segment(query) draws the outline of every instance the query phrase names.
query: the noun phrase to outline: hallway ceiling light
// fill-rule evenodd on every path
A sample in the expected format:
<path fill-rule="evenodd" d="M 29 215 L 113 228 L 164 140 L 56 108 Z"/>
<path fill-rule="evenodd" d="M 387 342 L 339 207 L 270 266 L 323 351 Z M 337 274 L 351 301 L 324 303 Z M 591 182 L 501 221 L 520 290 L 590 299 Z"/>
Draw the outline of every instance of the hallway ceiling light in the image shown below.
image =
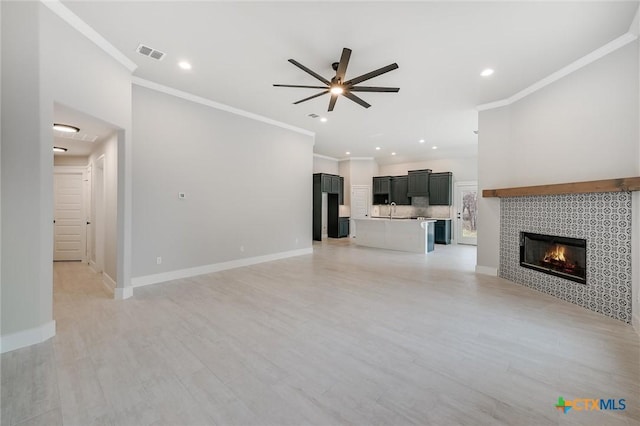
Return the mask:
<path fill-rule="evenodd" d="M 188 62 L 186 61 L 182 61 L 178 63 L 178 65 L 181 69 L 186 70 L 190 70 L 192 69 L 192 65 Z"/>
<path fill-rule="evenodd" d="M 374 149 L 378 150 L 381 150 L 381 147 L 377 147 Z"/>
<path fill-rule="evenodd" d="M 425 143 L 425 140 L 424 139 L 420 139 L 419 142 L 419 143 L 423 144 L 421 143 Z"/>
<path fill-rule="evenodd" d="M 67 148 L 59 147 L 55 147 L 54 145 L 53 150 L 53 152 L 67 152 L 68 150 Z"/>
<path fill-rule="evenodd" d="M 394 156 L 396 155 L 396 152 L 392 152 L 391 155 Z"/>
<path fill-rule="evenodd" d="M 61 132 L 70 133 L 76 133 L 80 131 L 81 130 L 77 127 L 65 124 L 55 123 L 53 125 L 53 129 Z"/>
<path fill-rule="evenodd" d="M 321 117 L 320 120 L 322 122 L 326 122 L 329 120 L 325 117 Z"/>
<path fill-rule="evenodd" d="M 436 146 L 432 146 L 433 151 L 434 150 L 438 149 L 438 147 Z"/>
<path fill-rule="evenodd" d="M 482 71 L 480 75 L 483 77 L 487 77 L 493 74 L 495 70 L 488 68 Z"/>

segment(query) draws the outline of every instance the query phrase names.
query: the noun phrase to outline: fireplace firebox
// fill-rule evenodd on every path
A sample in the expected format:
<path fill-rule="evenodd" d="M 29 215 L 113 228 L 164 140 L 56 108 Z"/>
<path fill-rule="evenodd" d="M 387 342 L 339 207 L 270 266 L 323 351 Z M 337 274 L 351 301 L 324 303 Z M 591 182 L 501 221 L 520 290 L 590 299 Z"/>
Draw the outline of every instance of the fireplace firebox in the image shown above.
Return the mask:
<path fill-rule="evenodd" d="M 520 264 L 521 266 L 574 281 L 579 283 L 586 284 L 586 240 L 566 237 L 520 232 Z"/>

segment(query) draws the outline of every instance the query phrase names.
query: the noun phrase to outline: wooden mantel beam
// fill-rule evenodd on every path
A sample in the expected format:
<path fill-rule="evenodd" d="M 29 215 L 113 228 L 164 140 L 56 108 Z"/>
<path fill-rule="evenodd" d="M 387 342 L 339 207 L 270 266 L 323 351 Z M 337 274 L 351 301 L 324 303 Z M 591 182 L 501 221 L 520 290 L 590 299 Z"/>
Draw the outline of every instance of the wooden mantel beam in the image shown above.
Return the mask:
<path fill-rule="evenodd" d="M 629 177 L 623 178 L 592 181 L 544 185 L 495 189 L 483 189 L 482 196 L 486 198 L 491 197 L 497 197 L 501 198 L 506 197 L 531 196 L 540 195 L 552 195 L 590 193 L 613 192 L 621 192 L 640 191 L 640 177 Z"/>

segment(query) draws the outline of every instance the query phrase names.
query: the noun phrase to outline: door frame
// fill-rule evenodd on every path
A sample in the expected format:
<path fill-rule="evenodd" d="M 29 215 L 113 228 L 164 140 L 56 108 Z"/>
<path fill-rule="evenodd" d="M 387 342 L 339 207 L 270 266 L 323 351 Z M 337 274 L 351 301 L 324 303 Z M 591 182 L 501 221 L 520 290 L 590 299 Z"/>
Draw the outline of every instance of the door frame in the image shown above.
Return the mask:
<path fill-rule="evenodd" d="M 474 187 L 477 193 L 478 187 L 478 181 L 461 181 L 455 183 L 454 198 L 455 219 L 454 234 L 454 239 L 456 244 L 461 244 L 472 245 L 477 246 L 477 237 L 475 242 L 462 242 L 462 220 L 460 216 L 461 214 L 461 192 L 462 188 L 470 187 Z"/>
<path fill-rule="evenodd" d="M 54 165 L 54 170 L 53 174 L 55 180 L 55 175 L 60 175 L 77 174 L 81 175 L 82 183 L 82 202 L 81 209 L 84 214 L 83 222 L 84 222 L 84 239 L 85 246 L 83 251 L 81 260 L 83 263 L 88 262 L 87 241 L 88 235 L 87 222 L 89 221 L 87 216 L 88 200 L 85 190 L 85 183 L 87 179 L 87 166 L 78 166 Z M 54 258 L 55 256 L 55 223 L 54 225 L 53 245 L 54 251 Z M 54 189 L 54 204 L 53 208 L 55 217 L 55 186 Z"/>
<path fill-rule="evenodd" d="M 90 261 L 90 266 L 98 273 L 103 273 L 105 265 L 105 214 L 106 198 L 105 175 L 105 155 L 103 154 L 91 162 L 92 174 L 92 190 L 91 222 L 93 227 L 92 246 L 91 250 L 93 257 Z"/>

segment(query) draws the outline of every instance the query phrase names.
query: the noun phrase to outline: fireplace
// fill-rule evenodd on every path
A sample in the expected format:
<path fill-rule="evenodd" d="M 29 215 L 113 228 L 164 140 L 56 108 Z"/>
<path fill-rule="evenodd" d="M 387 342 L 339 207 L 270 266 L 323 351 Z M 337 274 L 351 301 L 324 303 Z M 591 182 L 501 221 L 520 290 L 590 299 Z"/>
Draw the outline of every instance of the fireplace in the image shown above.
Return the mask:
<path fill-rule="evenodd" d="M 547 235 L 524 232 L 520 232 L 520 265 L 524 267 L 539 271 L 548 274 L 557 276 L 580 283 L 586 284 L 586 240 L 573 238 Z"/>

